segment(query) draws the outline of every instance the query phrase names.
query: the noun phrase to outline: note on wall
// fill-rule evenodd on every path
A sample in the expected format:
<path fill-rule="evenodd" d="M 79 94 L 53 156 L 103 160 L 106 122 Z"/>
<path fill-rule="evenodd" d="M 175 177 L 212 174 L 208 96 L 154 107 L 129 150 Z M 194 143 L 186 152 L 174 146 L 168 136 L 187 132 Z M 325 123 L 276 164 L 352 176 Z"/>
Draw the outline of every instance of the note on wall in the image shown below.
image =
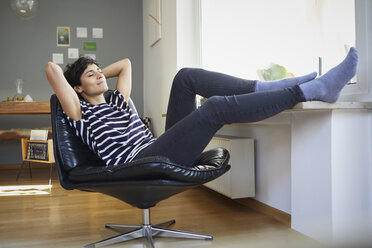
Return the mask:
<path fill-rule="evenodd" d="M 52 59 L 53 63 L 58 64 L 63 64 L 64 62 L 63 53 L 53 53 L 52 55 Z"/>
<path fill-rule="evenodd" d="M 86 54 L 83 56 L 88 57 L 89 57 L 95 60 L 96 60 L 96 54 Z"/>
<path fill-rule="evenodd" d="M 87 27 L 77 27 L 76 32 L 77 38 L 87 38 L 88 36 L 87 31 Z"/>
<path fill-rule="evenodd" d="M 91 51 L 96 51 L 96 42 L 85 42 L 83 43 L 84 49 L 84 50 Z"/>
<path fill-rule="evenodd" d="M 78 59 L 79 57 L 79 49 L 77 48 L 68 48 L 68 59 Z"/>
<path fill-rule="evenodd" d="M 92 28 L 92 38 L 103 38 L 103 28 Z"/>

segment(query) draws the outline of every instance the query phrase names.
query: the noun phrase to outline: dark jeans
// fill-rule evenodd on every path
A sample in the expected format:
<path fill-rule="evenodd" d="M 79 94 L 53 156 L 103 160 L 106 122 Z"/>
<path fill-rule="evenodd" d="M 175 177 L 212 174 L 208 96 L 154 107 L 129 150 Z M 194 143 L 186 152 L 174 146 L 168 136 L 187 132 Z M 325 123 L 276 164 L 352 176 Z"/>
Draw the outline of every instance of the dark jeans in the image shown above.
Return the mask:
<path fill-rule="evenodd" d="M 302 91 L 298 86 L 273 91 L 261 92 L 254 92 L 256 81 L 246 80 L 219 73 L 198 69 L 185 68 L 179 71 L 174 79 L 170 95 L 168 106 L 165 132 L 151 145 L 139 153 L 136 158 L 159 155 L 167 157 L 172 161 L 185 166 L 191 166 L 196 159 L 208 144 L 214 135 L 224 124 L 256 122 L 272 116 L 292 107 L 297 103 L 305 101 Z M 198 94 L 209 99 L 199 108 L 195 110 L 195 95 Z"/>

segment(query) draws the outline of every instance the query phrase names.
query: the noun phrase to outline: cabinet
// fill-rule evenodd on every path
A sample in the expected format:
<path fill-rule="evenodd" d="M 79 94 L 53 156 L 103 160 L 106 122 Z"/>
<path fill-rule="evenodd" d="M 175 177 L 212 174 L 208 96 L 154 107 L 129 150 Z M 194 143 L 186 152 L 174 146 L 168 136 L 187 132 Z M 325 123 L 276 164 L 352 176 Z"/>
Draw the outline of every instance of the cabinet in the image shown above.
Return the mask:
<path fill-rule="evenodd" d="M 226 173 L 220 177 L 204 185 L 232 199 L 251 197 L 255 197 L 255 177 L 254 154 L 254 140 L 249 138 L 230 137 L 226 136 L 223 137 L 214 137 L 210 142 L 206 148 L 206 150 L 212 149 L 218 147 L 222 147 L 228 150 L 230 154 L 230 161 L 231 169 Z"/>

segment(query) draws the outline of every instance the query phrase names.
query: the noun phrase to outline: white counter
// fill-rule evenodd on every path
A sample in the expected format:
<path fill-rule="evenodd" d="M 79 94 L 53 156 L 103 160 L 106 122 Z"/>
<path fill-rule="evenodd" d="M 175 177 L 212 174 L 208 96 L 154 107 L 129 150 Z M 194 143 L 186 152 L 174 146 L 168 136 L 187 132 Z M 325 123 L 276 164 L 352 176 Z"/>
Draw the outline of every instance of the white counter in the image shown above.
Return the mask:
<path fill-rule="evenodd" d="M 256 135 L 256 145 L 260 146 L 260 137 L 267 139 L 267 134 L 263 134 L 262 127 L 278 128 L 279 132 L 275 132 L 282 141 L 275 140 L 261 140 L 266 144 L 260 147 L 261 151 L 257 151 L 257 166 L 267 167 L 274 171 L 277 165 L 273 163 L 282 164 L 289 160 L 288 176 L 290 183 L 286 185 L 283 181 L 271 189 L 280 193 L 278 186 L 290 191 L 289 196 L 290 211 L 292 218 L 292 228 L 311 237 L 326 243 L 352 243 L 366 238 L 365 234 L 372 231 L 372 103 L 342 102 L 331 104 L 319 102 L 307 102 L 298 104 L 292 109 L 286 111 L 276 116 L 263 121 L 249 124 L 235 124 L 224 127 L 218 134 L 244 136 Z M 285 173 L 277 172 L 271 176 L 271 180 L 277 176 L 285 177 Z M 266 170 L 258 176 L 267 178 L 270 171 Z M 264 192 L 262 198 L 267 197 L 268 192 Z M 261 129 L 259 136 L 255 130 Z M 279 151 L 284 151 L 284 157 Z M 249 130 L 246 135 L 244 130 Z M 271 141 L 276 145 L 270 145 Z M 264 156 L 270 156 L 269 160 Z M 283 165 L 284 171 L 287 165 Z"/>

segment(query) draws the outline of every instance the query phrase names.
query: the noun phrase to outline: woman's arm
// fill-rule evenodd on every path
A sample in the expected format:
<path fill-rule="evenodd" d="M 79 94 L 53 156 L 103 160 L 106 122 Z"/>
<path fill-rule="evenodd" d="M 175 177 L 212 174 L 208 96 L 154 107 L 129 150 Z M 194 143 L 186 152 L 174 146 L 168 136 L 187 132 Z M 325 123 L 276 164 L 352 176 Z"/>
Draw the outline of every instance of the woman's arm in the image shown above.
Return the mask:
<path fill-rule="evenodd" d="M 81 119 L 81 108 L 78 96 L 77 94 L 67 81 L 64 75 L 61 67 L 54 63 L 48 62 L 45 68 L 46 75 L 48 80 L 59 100 L 65 113 L 71 118 L 76 121 Z"/>
<path fill-rule="evenodd" d="M 132 76 L 131 68 L 131 64 L 130 60 L 128 58 L 121 60 L 114 63 L 104 68 L 102 71 L 106 78 L 117 77 L 118 77 L 117 81 L 116 88 L 124 97 L 127 101 L 129 100 L 131 91 L 132 81 L 131 74 Z"/>

